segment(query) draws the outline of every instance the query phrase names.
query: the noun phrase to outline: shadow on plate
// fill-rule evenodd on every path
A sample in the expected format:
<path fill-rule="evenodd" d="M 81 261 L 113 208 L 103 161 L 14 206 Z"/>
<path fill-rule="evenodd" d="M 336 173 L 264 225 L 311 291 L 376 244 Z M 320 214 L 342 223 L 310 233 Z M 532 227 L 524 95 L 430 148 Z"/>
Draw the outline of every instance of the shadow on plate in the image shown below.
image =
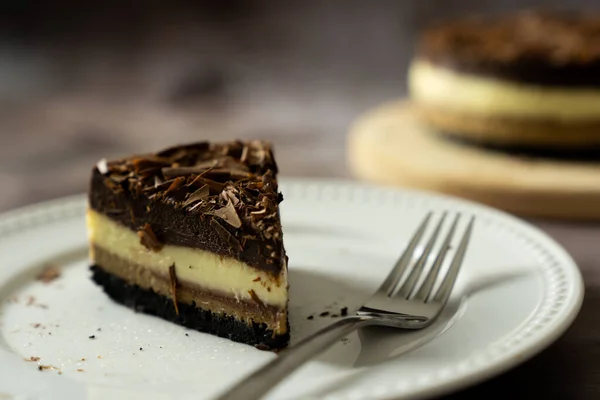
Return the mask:
<path fill-rule="evenodd" d="M 312 395 L 317 399 L 336 392 L 339 388 L 352 384 L 357 378 L 356 374 L 362 374 L 365 369 L 371 366 L 381 366 L 423 346 L 452 327 L 461 317 L 467 308 L 468 298 L 484 291 L 528 276 L 533 271 L 525 269 L 511 269 L 473 279 L 465 283 L 461 290 L 464 294 L 461 299 L 450 302 L 437 321 L 431 326 L 425 329 L 417 331 L 402 331 L 391 328 L 375 327 L 363 329 L 353 334 L 346 342 L 352 344 L 346 349 L 343 344 L 338 343 L 316 360 L 321 362 L 333 364 L 344 367 L 350 372 L 326 385 L 317 389 Z M 338 282 L 324 278 L 320 285 L 331 285 L 332 290 L 341 290 Z M 363 298 L 354 304 L 353 311 L 369 298 L 370 294 L 365 294 L 363 288 Z"/>
<path fill-rule="evenodd" d="M 358 368 L 381 364 L 420 347 L 446 331 L 460 318 L 466 307 L 468 298 L 488 289 L 525 277 L 528 273 L 522 269 L 508 270 L 483 276 L 465 283 L 461 289 L 464 295 L 448 304 L 436 322 L 426 329 L 415 331 L 404 331 L 391 328 L 375 327 L 363 329 L 350 335 L 326 351 L 318 360 L 323 362 L 351 368 Z M 341 308 L 347 307 L 349 315 L 353 314 L 371 295 L 378 287 L 366 287 L 336 279 L 331 276 L 310 271 L 300 268 L 291 268 L 289 273 L 290 289 L 290 321 L 292 332 L 292 346 L 301 339 L 334 322 L 338 318 L 332 318 L 332 314 L 339 317 Z"/>

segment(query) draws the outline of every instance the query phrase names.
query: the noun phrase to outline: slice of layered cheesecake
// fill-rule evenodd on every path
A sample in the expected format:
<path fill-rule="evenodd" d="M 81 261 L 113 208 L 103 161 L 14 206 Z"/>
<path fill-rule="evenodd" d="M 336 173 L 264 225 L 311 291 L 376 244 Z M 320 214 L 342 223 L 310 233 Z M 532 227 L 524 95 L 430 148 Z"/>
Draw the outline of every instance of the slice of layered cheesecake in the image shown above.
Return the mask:
<path fill-rule="evenodd" d="M 277 169 L 270 143 L 258 141 L 244 142 L 237 141 L 226 143 L 199 143 L 170 148 L 151 155 L 134 156 L 120 160 L 98 162 L 92 173 L 87 219 L 93 278 L 113 300 L 145 313 L 151 314 L 187 327 L 263 348 L 284 348 L 289 341 L 287 263 L 282 237 L 279 208 L 282 199 L 276 179 Z"/>

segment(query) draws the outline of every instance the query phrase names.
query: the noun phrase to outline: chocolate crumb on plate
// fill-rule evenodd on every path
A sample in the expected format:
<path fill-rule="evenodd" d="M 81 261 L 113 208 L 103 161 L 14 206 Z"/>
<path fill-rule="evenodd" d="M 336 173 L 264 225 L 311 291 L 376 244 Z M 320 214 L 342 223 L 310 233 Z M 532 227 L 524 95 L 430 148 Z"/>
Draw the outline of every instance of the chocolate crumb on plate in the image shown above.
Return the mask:
<path fill-rule="evenodd" d="M 264 344 L 262 343 L 255 345 L 254 347 L 259 350 L 264 351 L 270 350 L 270 348 Z"/>
<path fill-rule="evenodd" d="M 348 307 L 344 307 L 340 309 L 341 316 L 347 316 L 348 314 Z"/>
<path fill-rule="evenodd" d="M 44 267 L 44 268 L 38 275 L 36 279 L 42 282 L 47 284 L 51 282 L 60 277 L 61 273 L 59 268 L 53 264 L 49 264 Z"/>
<path fill-rule="evenodd" d="M 325 311 L 319 314 L 320 317 L 325 317 L 329 315 L 330 314 L 329 311 Z"/>
<path fill-rule="evenodd" d="M 309 315 L 307 318 L 307 320 L 311 320 L 315 318 L 314 317 L 313 315 Z"/>
<path fill-rule="evenodd" d="M 40 357 L 31 356 L 31 357 L 23 359 L 26 361 L 29 362 L 36 362 L 40 360 Z"/>
<path fill-rule="evenodd" d="M 50 370 L 55 370 L 60 371 L 60 368 L 50 365 L 40 365 L 42 364 L 38 365 L 38 369 L 39 371 Z"/>
<path fill-rule="evenodd" d="M 89 335 L 89 339 L 95 339 L 95 335 L 91 335 L 90 337 Z"/>

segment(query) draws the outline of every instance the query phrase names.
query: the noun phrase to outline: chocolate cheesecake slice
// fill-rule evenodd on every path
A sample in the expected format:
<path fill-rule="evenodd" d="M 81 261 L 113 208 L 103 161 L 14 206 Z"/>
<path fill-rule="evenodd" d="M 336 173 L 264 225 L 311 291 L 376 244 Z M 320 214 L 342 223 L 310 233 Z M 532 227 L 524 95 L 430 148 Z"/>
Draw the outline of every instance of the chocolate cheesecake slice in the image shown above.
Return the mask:
<path fill-rule="evenodd" d="M 157 153 L 98 163 L 92 172 L 87 221 L 92 267 L 92 278 L 114 300 L 141 312 L 148 313 L 193 329 L 264 348 L 284 348 L 289 341 L 287 263 L 280 220 L 279 203 L 284 199 L 278 191 L 277 168 L 271 144 L 260 141 L 226 143 L 198 143 L 170 148 Z"/>
<path fill-rule="evenodd" d="M 426 29 L 421 36 L 408 75 L 410 94 L 422 120 L 447 136 L 463 139 L 472 143 L 511 148 L 544 149 L 576 152 L 594 147 L 600 148 L 600 21 L 600 14 L 596 12 L 552 12 L 537 10 L 526 10 L 497 15 L 461 17 L 441 22 Z"/>

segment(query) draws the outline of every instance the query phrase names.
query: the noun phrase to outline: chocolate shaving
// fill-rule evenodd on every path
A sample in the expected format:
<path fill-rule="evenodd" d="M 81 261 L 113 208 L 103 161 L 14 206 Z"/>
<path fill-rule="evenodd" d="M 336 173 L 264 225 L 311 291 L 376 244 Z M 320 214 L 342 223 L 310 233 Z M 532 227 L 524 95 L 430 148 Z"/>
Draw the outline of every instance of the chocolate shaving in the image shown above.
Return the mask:
<path fill-rule="evenodd" d="M 109 170 L 108 168 L 108 164 L 106 159 L 101 159 L 96 165 L 96 167 L 100 173 L 100 174 L 104 175 L 108 174 Z"/>
<path fill-rule="evenodd" d="M 228 200 L 227 204 L 223 207 L 219 209 L 206 213 L 220 218 L 236 229 L 241 227 L 242 223 L 233 204 L 231 200 Z"/>
<path fill-rule="evenodd" d="M 54 265 L 47 265 L 41 272 L 37 277 L 37 280 L 41 281 L 46 284 L 51 282 L 60 277 L 61 273 L 59 268 Z"/>
<path fill-rule="evenodd" d="M 176 314 L 179 315 L 178 303 L 177 298 L 177 287 L 178 283 L 175 271 L 175 264 L 172 264 L 169 268 L 170 286 L 172 294 L 172 299 Z"/>
<path fill-rule="evenodd" d="M 191 186 L 196 186 L 200 184 L 204 185 L 204 184 L 209 186 L 210 191 L 214 194 L 219 193 L 223 190 L 223 184 L 210 179 L 205 178 L 205 177 L 201 175 L 197 177 L 188 185 Z"/>
<path fill-rule="evenodd" d="M 166 157 L 174 159 L 182 157 L 186 155 L 190 152 L 203 152 L 208 150 L 210 146 L 208 142 L 204 141 L 202 142 L 192 143 L 190 144 L 170 147 L 161 151 L 157 153 L 157 156 L 162 157 Z"/>
<path fill-rule="evenodd" d="M 150 226 L 147 222 L 137 233 L 140 239 L 140 243 L 148 249 L 157 252 L 162 249 L 163 245 L 158 239 Z"/>
<path fill-rule="evenodd" d="M 238 251 L 242 251 L 243 249 L 239 242 L 230 232 L 214 219 L 209 222 L 213 228 L 221 238 L 231 245 L 234 249 Z"/>
<path fill-rule="evenodd" d="M 187 167 L 168 167 L 162 168 L 162 172 L 165 177 L 170 177 L 183 176 L 202 173 L 209 169 L 214 167 L 216 163 L 214 160 L 210 162 L 202 163 L 195 166 Z"/>
<path fill-rule="evenodd" d="M 215 168 L 207 171 L 204 175 L 208 177 L 217 178 L 217 180 L 228 180 L 232 179 L 235 180 L 239 180 L 252 177 L 253 175 L 252 173 L 242 170 L 231 169 L 223 168 Z"/>
<path fill-rule="evenodd" d="M 179 188 L 185 183 L 186 179 L 187 178 L 182 177 L 178 177 L 174 179 L 171 184 L 168 188 L 164 193 L 166 195 L 167 195 L 171 192 Z"/>
<path fill-rule="evenodd" d="M 254 290 L 250 289 L 248 292 L 252 300 L 262 309 L 266 309 L 266 307 L 265 305 L 256 294 Z"/>
<path fill-rule="evenodd" d="M 186 207 L 198 201 L 200 201 L 204 199 L 209 196 L 210 192 L 208 185 L 205 184 L 205 185 L 198 189 L 190 195 L 183 205 L 185 207 Z"/>

